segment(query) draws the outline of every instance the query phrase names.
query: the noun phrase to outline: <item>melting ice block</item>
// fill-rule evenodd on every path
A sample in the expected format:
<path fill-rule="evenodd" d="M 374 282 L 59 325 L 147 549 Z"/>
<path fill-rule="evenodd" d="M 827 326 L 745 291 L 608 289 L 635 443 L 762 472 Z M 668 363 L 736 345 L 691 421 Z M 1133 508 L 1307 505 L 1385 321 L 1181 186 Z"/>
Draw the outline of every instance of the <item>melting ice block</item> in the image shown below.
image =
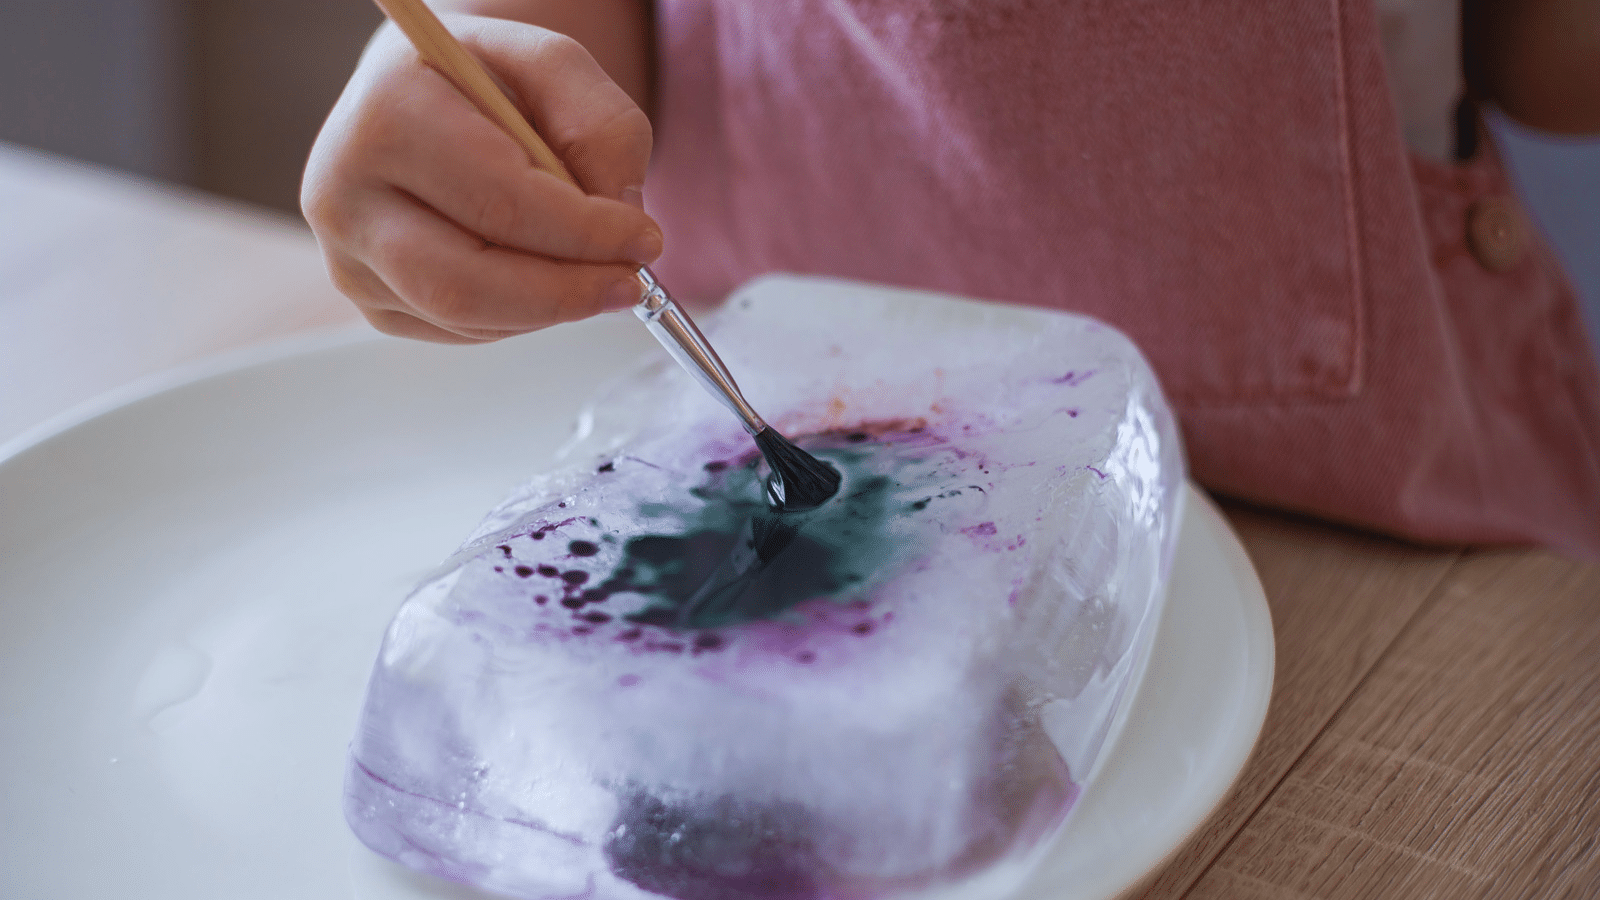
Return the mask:
<path fill-rule="evenodd" d="M 844 474 L 840 496 L 810 514 L 775 514 L 764 505 L 759 457 L 732 417 L 678 371 L 659 364 L 594 402 L 561 471 L 535 480 L 493 511 L 463 548 L 406 600 L 388 629 L 349 756 L 345 804 L 349 824 L 369 847 L 410 867 L 521 897 L 670 898 L 693 900 L 931 897 L 962 887 L 999 893 L 1019 883 L 1066 819 L 1146 661 L 1176 535 L 1184 470 L 1174 423 L 1148 366 L 1124 336 L 1087 318 L 823 280 L 772 278 L 748 286 L 708 323 L 710 335 L 753 402 L 777 427 Z"/>

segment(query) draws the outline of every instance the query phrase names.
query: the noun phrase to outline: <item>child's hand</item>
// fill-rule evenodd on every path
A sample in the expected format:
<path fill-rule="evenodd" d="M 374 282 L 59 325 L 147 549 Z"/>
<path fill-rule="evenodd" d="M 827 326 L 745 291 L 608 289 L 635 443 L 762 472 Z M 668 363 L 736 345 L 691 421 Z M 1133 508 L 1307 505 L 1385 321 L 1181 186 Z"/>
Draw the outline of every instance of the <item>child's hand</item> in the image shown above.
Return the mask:
<path fill-rule="evenodd" d="M 535 168 L 517 144 L 420 59 L 397 29 L 387 24 L 374 40 L 311 150 L 301 194 L 302 209 L 322 247 L 330 277 L 380 332 L 446 343 L 488 341 L 631 305 L 640 295 L 631 273 L 660 254 L 661 232 L 643 211 L 641 190 L 652 143 L 649 119 L 576 42 L 548 30 L 504 20 L 451 16 L 445 23 L 498 79 L 590 196 Z"/>

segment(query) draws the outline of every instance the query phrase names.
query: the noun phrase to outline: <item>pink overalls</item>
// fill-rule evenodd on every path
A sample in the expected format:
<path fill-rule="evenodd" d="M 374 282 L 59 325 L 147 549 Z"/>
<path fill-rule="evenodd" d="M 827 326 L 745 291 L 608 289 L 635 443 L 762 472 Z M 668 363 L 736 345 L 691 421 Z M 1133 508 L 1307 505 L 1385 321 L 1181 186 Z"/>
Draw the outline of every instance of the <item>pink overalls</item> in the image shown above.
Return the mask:
<path fill-rule="evenodd" d="M 1492 148 L 1457 166 L 1410 159 L 1396 126 L 1371 0 L 1310 0 L 1129 3 L 1104 0 L 786 0 L 659 0 L 661 70 L 656 158 L 647 194 L 670 240 L 657 272 L 684 297 L 714 299 L 764 271 L 819 273 L 1087 312 L 1119 326 L 1147 352 L 1178 409 L 1195 478 L 1218 493 L 1430 542 L 1540 542 L 1581 556 L 1600 557 L 1600 380 L 1570 292 L 1547 250 L 1527 231 Z"/>

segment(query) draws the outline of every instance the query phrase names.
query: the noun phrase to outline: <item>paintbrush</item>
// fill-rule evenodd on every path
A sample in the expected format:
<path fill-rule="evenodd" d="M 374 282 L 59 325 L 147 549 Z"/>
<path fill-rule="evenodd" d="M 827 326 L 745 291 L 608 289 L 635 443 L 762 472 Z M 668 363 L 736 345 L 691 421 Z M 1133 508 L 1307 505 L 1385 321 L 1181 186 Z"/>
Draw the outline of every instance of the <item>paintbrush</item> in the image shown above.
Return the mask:
<path fill-rule="evenodd" d="M 767 487 L 770 502 L 780 511 L 813 509 L 836 494 L 841 480 L 838 471 L 799 448 L 765 422 L 744 399 L 733 378 L 686 312 L 674 301 L 647 266 L 636 272 L 642 298 L 633 310 L 677 362 L 736 415 L 753 438 L 771 471 Z M 583 189 L 482 66 L 445 27 L 423 0 L 374 0 L 408 38 L 426 64 L 437 70 L 483 113 L 521 146 L 535 166 Z"/>

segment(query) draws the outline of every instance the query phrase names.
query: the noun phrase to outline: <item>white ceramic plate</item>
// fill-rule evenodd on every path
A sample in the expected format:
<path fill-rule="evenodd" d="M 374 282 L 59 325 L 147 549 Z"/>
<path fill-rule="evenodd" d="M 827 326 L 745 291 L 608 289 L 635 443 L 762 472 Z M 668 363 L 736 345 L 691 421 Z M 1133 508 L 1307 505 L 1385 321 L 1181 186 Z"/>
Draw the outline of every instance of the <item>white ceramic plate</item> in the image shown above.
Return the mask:
<path fill-rule="evenodd" d="M 387 620 L 412 583 L 448 553 L 504 492 L 540 467 L 563 439 L 591 384 L 654 348 L 647 334 L 625 315 L 465 350 L 348 335 L 281 345 L 164 378 L 65 417 L 0 449 L 0 896 L 14 900 L 154 897 L 162 900 L 473 897 L 471 891 L 408 873 L 366 851 L 348 833 L 340 814 L 342 760 L 368 670 Z M 1148 670 L 1120 737 L 1026 898 L 1116 897 L 1156 867 L 1214 809 L 1245 762 L 1265 715 L 1272 670 L 1271 626 L 1261 589 L 1237 541 L 1202 494 L 1190 493 L 1170 599 Z"/>

